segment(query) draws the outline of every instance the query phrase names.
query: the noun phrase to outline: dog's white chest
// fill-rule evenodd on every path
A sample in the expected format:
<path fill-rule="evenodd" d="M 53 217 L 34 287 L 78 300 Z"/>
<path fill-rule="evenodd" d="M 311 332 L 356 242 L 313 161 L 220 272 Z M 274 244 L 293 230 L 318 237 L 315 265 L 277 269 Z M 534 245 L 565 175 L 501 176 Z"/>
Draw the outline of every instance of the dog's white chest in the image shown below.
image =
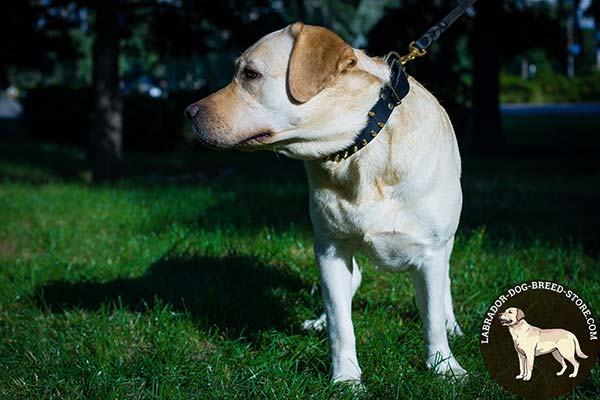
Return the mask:
<path fill-rule="evenodd" d="M 438 251 L 453 237 L 457 227 L 462 201 L 458 149 L 444 151 L 431 147 L 427 150 L 418 142 L 420 131 L 416 129 L 410 132 L 411 136 L 400 139 L 389 131 L 387 137 L 380 135 L 357 161 L 343 164 L 338 167 L 311 162 L 305 163 L 309 180 L 311 217 L 317 238 L 324 241 L 335 241 L 337 245 L 348 246 L 350 251 L 365 253 L 378 268 L 393 270 L 403 270 L 411 266 L 421 266 L 425 260 Z M 454 146 L 456 142 L 443 137 L 436 142 L 436 146 Z M 399 140 L 398 145 L 393 145 L 394 139 Z M 395 147 L 399 148 L 395 153 L 391 150 Z"/>
<path fill-rule="evenodd" d="M 355 250 L 368 256 L 378 268 L 389 270 L 404 270 L 411 266 L 419 265 L 422 260 L 430 254 L 431 249 L 437 245 L 433 231 L 411 208 L 402 206 L 400 202 L 387 199 L 355 203 L 317 192 L 313 199 L 314 203 L 311 207 L 311 216 L 317 232 L 337 241 L 345 242 Z"/>

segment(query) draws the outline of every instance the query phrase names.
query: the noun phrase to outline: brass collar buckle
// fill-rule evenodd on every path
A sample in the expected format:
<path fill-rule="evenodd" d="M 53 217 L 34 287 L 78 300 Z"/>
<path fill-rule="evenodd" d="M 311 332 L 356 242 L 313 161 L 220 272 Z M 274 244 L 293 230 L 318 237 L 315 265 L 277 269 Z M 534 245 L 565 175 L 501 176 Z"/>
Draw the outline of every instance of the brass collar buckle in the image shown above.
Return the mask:
<path fill-rule="evenodd" d="M 402 98 L 400 97 L 396 91 L 393 86 L 388 83 L 384 85 L 392 94 L 394 98 L 393 99 L 395 102 L 395 106 L 397 106 L 401 104 L 401 102 Z"/>
<path fill-rule="evenodd" d="M 397 107 L 401 102 L 402 98 L 396 91 L 395 87 L 398 83 L 398 80 L 401 79 L 401 74 L 404 74 L 403 68 L 398 60 L 394 58 L 390 63 L 391 77 L 391 81 L 384 85 L 392 94 L 394 98 L 395 104 Z"/>

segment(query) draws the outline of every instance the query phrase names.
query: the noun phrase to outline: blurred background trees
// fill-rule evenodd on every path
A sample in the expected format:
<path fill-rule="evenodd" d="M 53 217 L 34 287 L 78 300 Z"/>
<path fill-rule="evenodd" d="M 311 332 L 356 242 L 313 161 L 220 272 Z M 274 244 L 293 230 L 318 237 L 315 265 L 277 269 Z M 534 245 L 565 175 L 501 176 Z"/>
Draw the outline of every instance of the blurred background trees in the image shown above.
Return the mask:
<path fill-rule="evenodd" d="M 11 0 L 3 3 L 0 15 L 0 86 L 11 87 L 25 107 L 25 120 L 32 135 L 40 139 L 73 143 L 88 146 L 95 179 L 117 178 L 121 150 L 159 151 L 186 143 L 186 127 L 182 111 L 185 106 L 227 83 L 231 76 L 233 59 L 261 36 L 297 20 L 329 27 L 354 46 L 366 49 L 371 55 L 383 55 L 393 49 L 403 54 L 408 44 L 450 11 L 456 2 L 433 0 L 294 0 L 229 0 L 214 2 L 183 0 Z M 544 103 L 600 100 L 600 0 L 481 0 L 457 24 L 446 32 L 425 57 L 411 64 L 407 69 L 436 95 L 451 115 L 463 149 L 487 153 L 501 150 L 503 141 L 499 107 L 501 103 Z"/>

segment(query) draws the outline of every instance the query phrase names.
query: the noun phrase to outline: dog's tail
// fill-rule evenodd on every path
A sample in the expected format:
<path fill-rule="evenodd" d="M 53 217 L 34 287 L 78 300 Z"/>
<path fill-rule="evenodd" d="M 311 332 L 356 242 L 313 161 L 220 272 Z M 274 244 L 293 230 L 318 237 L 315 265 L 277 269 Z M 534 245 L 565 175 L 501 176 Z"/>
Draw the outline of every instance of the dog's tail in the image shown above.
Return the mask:
<path fill-rule="evenodd" d="M 574 343 L 575 345 L 575 349 L 577 356 L 584 359 L 588 358 L 588 356 L 582 352 L 580 345 L 576 336 L 574 334 L 573 336 Z"/>

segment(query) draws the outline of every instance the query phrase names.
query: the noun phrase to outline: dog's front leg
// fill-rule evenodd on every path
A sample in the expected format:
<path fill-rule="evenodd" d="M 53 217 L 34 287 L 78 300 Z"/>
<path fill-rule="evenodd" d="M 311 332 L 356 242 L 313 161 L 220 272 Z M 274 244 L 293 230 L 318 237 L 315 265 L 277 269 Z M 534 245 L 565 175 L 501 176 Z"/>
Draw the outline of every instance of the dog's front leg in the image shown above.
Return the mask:
<path fill-rule="evenodd" d="M 525 377 L 526 361 L 525 356 L 520 352 L 518 348 L 514 347 L 517 352 L 519 361 L 519 375 L 516 376 L 516 379 L 521 379 Z"/>
<path fill-rule="evenodd" d="M 525 373 L 523 379 L 525 381 L 529 381 L 531 378 L 533 370 L 534 365 L 535 353 L 535 349 L 527 349 L 524 354 L 525 362 Z"/>
<path fill-rule="evenodd" d="M 360 381 L 361 371 L 357 360 L 354 331 L 351 316 L 352 284 L 352 272 L 353 266 L 351 253 L 328 241 L 316 240 L 314 247 L 319 268 L 322 297 L 324 301 L 332 363 L 332 381 Z"/>
<path fill-rule="evenodd" d="M 302 325 L 303 329 L 309 331 L 321 331 L 325 330 L 327 326 L 326 319 L 326 314 L 324 311 L 318 318 L 314 319 L 305 320 Z M 353 266 L 352 269 L 352 296 L 355 295 L 361 283 L 362 279 L 362 274 L 359 266 L 355 258 L 353 256 L 352 261 Z"/>
<path fill-rule="evenodd" d="M 440 249 L 429 257 L 418 267 L 414 268 L 412 275 L 416 290 L 417 298 L 423 323 L 423 332 L 427 357 L 426 363 L 428 368 L 433 368 L 437 374 L 447 375 L 462 376 L 467 373 L 459 364 L 452 354 L 449 346 L 446 329 L 445 295 L 447 270 L 448 266 L 445 249 Z"/>

